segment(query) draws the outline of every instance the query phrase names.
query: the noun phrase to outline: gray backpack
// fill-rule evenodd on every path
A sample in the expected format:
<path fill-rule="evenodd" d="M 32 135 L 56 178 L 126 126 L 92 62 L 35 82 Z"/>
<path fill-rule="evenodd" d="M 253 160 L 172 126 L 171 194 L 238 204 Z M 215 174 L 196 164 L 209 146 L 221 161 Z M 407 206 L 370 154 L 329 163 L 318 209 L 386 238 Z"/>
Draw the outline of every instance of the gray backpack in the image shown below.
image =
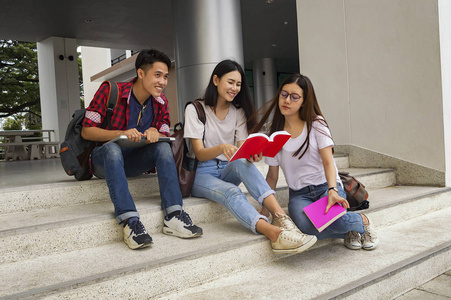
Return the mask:
<path fill-rule="evenodd" d="M 74 176 L 76 180 L 87 180 L 93 177 L 90 167 L 90 156 L 93 150 L 97 146 L 97 142 L 85 140 L 81 137 L 82 123 L 85 117 L 86 109 L 79 109 L 74 112 L 73 117 L 67 128 L 64 142 L 61 143 L 60 148 L 60 156 L 62 165 L 66 173 L 70 176 Z M 108 101 L 108 105 L 106 117 L 102 123 L 101 128 L 106 128 L 107 124 L 110 124 L 113 111 L 118 101 L 118 85 L 114 82 L 105 81 L 104 83 L 108 83 L 110 87 L 110 92 Z"/>

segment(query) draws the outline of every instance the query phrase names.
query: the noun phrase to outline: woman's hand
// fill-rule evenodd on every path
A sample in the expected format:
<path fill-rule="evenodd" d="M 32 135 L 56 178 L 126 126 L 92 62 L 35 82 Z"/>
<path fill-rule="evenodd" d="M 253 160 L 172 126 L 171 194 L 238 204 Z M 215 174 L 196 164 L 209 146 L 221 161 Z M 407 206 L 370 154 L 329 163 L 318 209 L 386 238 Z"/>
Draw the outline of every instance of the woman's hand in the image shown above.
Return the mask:
<path fill-rule="evenodd" d="M 325 213 L 327 213 L 332 206 L 336 203 L 342 204 L 341 205 L 342 207 L 346 209 L 350 208 L 350 206 L 347 200 L 339 196 L 337 192 L 334 190 L 329 190 L 329 193 L 328 204 L 326 208 Z"/>
<path fill-rule="evenodd" d="M 224 154 L 228 161 L 229 160 L 237 150 L 238 148 L 236 146 L 229 144 L 222 144 L 221 146 L 223 154 Z"/>
<path fill-rule="evenodd" d="M 251 162 L 255 163 L 261 161 L 263 158 L 262 153 L 258 154 L 260 155 L 255 155 L 251 156 L 248 160 Z"/>

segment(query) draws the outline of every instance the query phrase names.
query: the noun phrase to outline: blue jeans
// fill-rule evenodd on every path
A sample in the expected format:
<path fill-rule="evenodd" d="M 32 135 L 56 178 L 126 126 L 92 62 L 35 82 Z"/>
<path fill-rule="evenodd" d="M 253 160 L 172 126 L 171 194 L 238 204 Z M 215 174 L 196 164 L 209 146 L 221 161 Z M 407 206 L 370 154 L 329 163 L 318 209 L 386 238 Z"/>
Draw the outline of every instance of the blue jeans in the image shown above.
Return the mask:
<path fill-rule="evenodd" d="M 157 142 L 138 148 L 121 148 L 115 143 L 107 143 L 94 149 L 91 156 L 91 162 L 94 175 L 100 178 L 105 178 L 114 207 L 117 222 L 120 223 L 131 217 L 139 217 L 138 213 L 128 187 L 127 177 L 132 177 L 140 175 L 156 167 L 159 185 L 159 189 L 161 198 L 161 206 L 165 215 L 169 214 L 174 211 L 181 210 L 183 202 L 178 182 L 178 178 L 173 157 L 173 153 L 169 144 L 164 142 Z"/>
<path fill-rule="evenodd" d="M 319 199 L 328 195 L 328 184 L 324 182 L 324 184 L 308 186 L 296 191 L 289 189 L 289 212 L 290 216 L 299 229 L 306 234 L 315 235 L 318 239 L 335 238 L 344 238 L 347 232 L 351 231 L 355 231 L 360 233 L 364 233 L 363 219 L 360 214 L 353 212 L 348 212 L 330 225 L 320 233 L 305 214 L 303 208 Z M 346 194 L 340 182 L 337 186 L 340 196 L 346 199 Z"/>
<path fill-rule="evenodd" d="M 238 186 L 242 181 L 245 186 L 252 197 L 258 201 L 262 205 L 264 199 L 274 193 L 267 183 L 260 172 L 254 164 L 244 159 L 241 159 L 230 162 L 214 159 L 203 162 L 199 162 L 197 169 L 194 183 L 191 192 L 193 196 L 207 198 L 223 205 L 234 215 L 242 225 L 256 233 L 256 223 L 261 219 L 268 221 L 266 217 L 258 213 L 256 209 L 249 203 L 246 197 Z"/>

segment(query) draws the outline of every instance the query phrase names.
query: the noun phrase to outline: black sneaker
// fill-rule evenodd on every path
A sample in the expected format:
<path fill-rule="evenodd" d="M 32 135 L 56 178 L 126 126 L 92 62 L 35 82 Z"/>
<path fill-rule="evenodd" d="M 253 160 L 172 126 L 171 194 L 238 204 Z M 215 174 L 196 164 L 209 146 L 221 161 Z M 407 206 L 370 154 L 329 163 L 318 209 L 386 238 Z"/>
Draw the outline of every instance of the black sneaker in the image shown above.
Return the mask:
<path fill-rule="evenodd" d="M 124 235 L 124 241 L 130 249 L 135 249 L 147 247 L 152 244 L 152 239 L 145 229 L 143 225 L 137 217 L 132 217 L 125 222 L 123 227 Z"/>
<path fill-rule="evenodd" d="M 179 215 L 177 214 L 169 219 L 167 215 L 164 219 L 164 223 L 163 232 L 164 234 L 176 236 L 182 238 L 192 238 L 200 236 L 203 234 L 202 228 L 198 227 L 199 226 L 194 225 L 189 215 L 185 211 L 181 210 Z"/>

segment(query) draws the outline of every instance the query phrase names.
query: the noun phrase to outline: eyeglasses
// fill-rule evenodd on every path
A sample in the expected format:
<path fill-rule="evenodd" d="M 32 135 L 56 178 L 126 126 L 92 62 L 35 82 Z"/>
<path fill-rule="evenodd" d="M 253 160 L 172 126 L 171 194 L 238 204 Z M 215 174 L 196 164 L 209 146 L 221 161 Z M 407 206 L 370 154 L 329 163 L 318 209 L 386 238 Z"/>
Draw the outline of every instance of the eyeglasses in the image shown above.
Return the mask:
<path fill-rule="evenodd" d="M 137 125 L 138 126 L 142 126 L 144 121 L 143 121 L 145 109 L 147 105 L 144 105 L 140 111 L 138 116 Z"/>
<path fill-rule="evenodd" d="M 281 90 L 279 94 L 281 98 L 285 99 L 290 96 L 290 100 L 293 102 L 296 102 L 300 100 L 301 98 L 301 96 L 299 94 L 295 93 L 290 94 L 286 91 L 285 90 Z"/>

